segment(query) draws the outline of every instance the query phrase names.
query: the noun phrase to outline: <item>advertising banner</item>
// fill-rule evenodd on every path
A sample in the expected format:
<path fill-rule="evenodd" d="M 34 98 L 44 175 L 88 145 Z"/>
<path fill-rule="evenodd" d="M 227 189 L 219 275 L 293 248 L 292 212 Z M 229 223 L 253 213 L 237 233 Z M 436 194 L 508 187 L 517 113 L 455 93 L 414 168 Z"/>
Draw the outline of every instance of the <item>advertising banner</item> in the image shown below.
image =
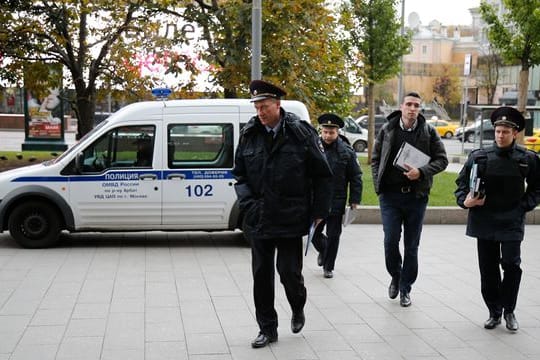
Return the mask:
<path fill-rule="evenodd" d="M 25 129 L 25 144 L 23 144 L 23 150 L 28 149 L 57 149 L 59 144 L 61 148 L 65 148 L 64 139 L 64 107 L 62 95 L 62 64 L 31 63 L 25 67 L 24 89 Z"/>

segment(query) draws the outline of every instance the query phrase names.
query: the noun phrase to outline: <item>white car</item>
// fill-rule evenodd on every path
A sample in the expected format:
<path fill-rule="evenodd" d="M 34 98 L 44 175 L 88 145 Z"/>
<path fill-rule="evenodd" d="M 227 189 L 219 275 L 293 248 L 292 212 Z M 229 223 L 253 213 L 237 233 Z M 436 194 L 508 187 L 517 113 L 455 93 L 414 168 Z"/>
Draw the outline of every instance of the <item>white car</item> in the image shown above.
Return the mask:
<path fill-rule="evenodd" d="M 362 152 L 367 149 L 368 141 L 368 131 L 360 126 L 350 117 L 344 117 L 344 126 L 341 130 L 342 135 L 346 137 L 353 148 L 357 152 Z"/>

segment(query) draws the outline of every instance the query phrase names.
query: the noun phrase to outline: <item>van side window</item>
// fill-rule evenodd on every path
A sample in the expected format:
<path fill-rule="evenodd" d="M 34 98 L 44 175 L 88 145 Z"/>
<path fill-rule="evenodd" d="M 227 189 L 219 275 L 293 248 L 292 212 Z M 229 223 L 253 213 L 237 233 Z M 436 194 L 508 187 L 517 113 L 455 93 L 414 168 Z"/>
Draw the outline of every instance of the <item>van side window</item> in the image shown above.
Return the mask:
<path fill-rule="evenodd" d="M 168 166 L 173 169 L 182 168 L 232 168 L 233 164 L 233 124 L 172 124 L 168 126 Z"/>
<path fill-rule="evenodd" d="M 153 159 L 154 148 L 155 130 L 155 126 L 122 126 L 114 129 L 103 135 L 84 150 L 83 155 L 82 168 L 82 172 L 101 172 L 108 169 L 115 168 L 131 168 L 136 167 L 151 168 Z"/>

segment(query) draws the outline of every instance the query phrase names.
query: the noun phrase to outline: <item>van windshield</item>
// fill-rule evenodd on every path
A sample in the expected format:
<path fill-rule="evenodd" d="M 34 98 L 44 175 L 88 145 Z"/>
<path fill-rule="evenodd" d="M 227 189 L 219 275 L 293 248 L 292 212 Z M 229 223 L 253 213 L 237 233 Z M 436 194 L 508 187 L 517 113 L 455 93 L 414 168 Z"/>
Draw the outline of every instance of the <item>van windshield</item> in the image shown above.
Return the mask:
<path fill-rule="evenodd" d="M 104 120 L 101 122 L 89 132 L 76 142 L 73 146 L 69 148 L 58 157 L 49 163 L 45 164 L 46 165 L 53 164 L 59 161 L 60 161 L 66 157 L 70 154 L 76 151 L 84 141 L 86 139 L 90 137 L 90 136 L 108 123 L 108 120 Z"/>

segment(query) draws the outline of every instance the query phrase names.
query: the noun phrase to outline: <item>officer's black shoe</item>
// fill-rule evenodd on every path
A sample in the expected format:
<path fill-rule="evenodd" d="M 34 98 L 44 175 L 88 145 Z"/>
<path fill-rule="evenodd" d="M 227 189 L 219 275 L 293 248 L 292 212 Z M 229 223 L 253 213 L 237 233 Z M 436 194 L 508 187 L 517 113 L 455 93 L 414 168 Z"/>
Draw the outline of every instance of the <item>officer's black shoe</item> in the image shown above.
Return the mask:
<path fill-rule="evenodd" d="M 317 259 L 317 262 L 318 266 L 322 266 L 323 264 L 323 259 L 322 252 L 319 252 Z"/>
<path fill-rule="evenodd" d="M 407 307 L 411 305 L 411 301 L 410 296 L 408 292 L 401 292 L 400 295 L 400 306 L 405 307 Z"/>
<path fill-rule="evenodd" d="M 519 325 L 514 314 L 515 313 L 508 313 L 504 315 L 504 318 L 506 322 L 506 328 L 511 331 L 516 331 L 519 329 Z"/>
<path fill-rule="evenodd" d="M 399 292 L 399 279 L 395 277 L 393 277 L 388 289 L 388 295 L 390 299 L 395 299 L 397 296 Z"/>
<path fill-rule="evenodd" d="M 500 316 L 490 316 L 490 317 L 486 322 L 485 320 L 484 327 L 486 329 L 490 329 L 490 330 L 495 328 L 501 323 L 501 319 Z"/>
<path fill-rule="evenodd" d="M 299 333 L 302 329 L 304 326 L 305 322 L 305 318 L 304 311 L 302 310 L 298 310 L 300 311 L 293 312 L 291 322 L 291 329 L 293 333 Z"/>
<path fill-rule="evenodd" d="M 333 278 L 333 272 L 330 270 L 324 270 L 324 272 L 323 273 L 325 278 Z"/>
<path fill-rule="evenodd" d="M 277 334 L 271 336 L 261 333 L 259 333 L 259 334 L 251 343 L 252 348 L 261 348 L 266 346 L 270 343 L 275 342 L 279 339 L 278 338 Z"/>

